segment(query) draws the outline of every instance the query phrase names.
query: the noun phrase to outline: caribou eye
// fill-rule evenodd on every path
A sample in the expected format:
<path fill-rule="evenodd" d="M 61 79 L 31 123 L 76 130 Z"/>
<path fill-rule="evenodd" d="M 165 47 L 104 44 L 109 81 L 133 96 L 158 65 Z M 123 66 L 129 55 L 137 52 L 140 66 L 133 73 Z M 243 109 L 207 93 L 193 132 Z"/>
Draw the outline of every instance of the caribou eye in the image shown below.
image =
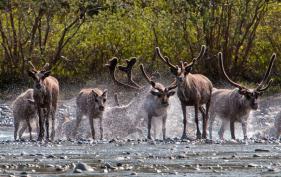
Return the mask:
<path fill-rule="evenodd" d="M 103 102 L 106 102 L 106 99 L 104 97 Z"/>
<path fill-rule="evenodd" d="M 98 102 L 97 98 L 96 100 L 95 98 L 95 102 Z"/>

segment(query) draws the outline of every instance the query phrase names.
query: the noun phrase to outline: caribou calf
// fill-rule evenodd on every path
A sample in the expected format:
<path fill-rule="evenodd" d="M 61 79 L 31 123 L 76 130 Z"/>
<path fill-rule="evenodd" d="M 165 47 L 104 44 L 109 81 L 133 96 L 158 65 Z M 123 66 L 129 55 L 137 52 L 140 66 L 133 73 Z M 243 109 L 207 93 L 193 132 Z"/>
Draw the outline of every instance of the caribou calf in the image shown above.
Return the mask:
<path fill-rule="evenodd" d="M 77 132 L 77 130 L 80 124 L 83 117 L 84 116 L 88 116 L 92 134 L 92 138 L 95 139 L 95 132 L 93 119 L 99 119 L 100 125 L 100 138 L 102 141 L 103 137 L 103 124 L 102 126 L 103 113 L 105 109 L 105 105 L 107 98 L 107 91 L 106 89 L 103 91 L 97 88 L 91 88 L 87 89 L 82 89 L 79 94 L 76 100 L 77 107 L 76 114 L 77 114 L 76 125 L 74 129 L 73 135 L 76 136 Z"/>
<path fill-rule="evenodd" d="M 235 134 L 234 123 L 239 121 L 242 125 L 242 128 L 244 139 L 247 139 L 247 122 L 249 115 L 252 110 L 257 110 L 258 106 L 258 102 L 257 101 L 264 91 L 268 89 L 272 82 L 273 81 L 268 79 L 270 75 L 276 55 L 273 53 L 269 66 L 263 79 L 258 85 L 255 89 L 249 89 L 231 80 L 226 73 L 224 68 L 223 61 L 223 57 L 221 52 L 217 55 L 219 56 L 220 66 L 223 73 L 228 82 L 236 88 L 234 89 L 214 89 L 212 93 L 212 99 L 210 109 L 210 115 L 209 136 L 212 140 L 212 127 L 216 116 L 219 116 L 222 120 L 222 124 L 220 129 L 218 133 L 220 138 L 222 140 L 225 129 L 226 124 L 229 120 L 230 124 L 231 138 L 235 140 Z"/>
<path fill-rule="evenodd" d="M 16 99 L 12 104 L 13 113 L 14 121 L 14 140 L 17 140 L 17 136 L 19 127 L 21 126 L 21 128 L 19 134 L 19 139 L 21 139 L 22 135 L 28 126 L 30 140 L 32 140 L 32 129 L 31 122 L 33 121 L 37 121 L 37 110 L 36 105 L 33 99 L 33 89 L 29 89 L 27 90 L 16 98 Z"/>

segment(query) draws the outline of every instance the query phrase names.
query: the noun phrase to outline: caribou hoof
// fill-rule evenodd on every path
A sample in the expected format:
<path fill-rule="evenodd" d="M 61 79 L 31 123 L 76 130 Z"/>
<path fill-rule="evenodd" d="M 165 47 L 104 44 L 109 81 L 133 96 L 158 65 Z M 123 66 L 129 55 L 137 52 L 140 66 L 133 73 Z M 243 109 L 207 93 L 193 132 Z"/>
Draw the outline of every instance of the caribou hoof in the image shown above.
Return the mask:
<path fill-rule="evenodd" d="M 197 139 L 201 139 L 202 138 L 201 133 L 197 133 L 196 136 Z"/>
<path fill-rule="evenodd" d="M 188 138 L 186 134 L 183 134 L 181 138 L 181 140 L 187 140 Z"/>
<path fill-rule="evenodd" d="M 203 133 L 202 136 L 203 139 L 207 139 L 207 134 L 205 133 Z"/>

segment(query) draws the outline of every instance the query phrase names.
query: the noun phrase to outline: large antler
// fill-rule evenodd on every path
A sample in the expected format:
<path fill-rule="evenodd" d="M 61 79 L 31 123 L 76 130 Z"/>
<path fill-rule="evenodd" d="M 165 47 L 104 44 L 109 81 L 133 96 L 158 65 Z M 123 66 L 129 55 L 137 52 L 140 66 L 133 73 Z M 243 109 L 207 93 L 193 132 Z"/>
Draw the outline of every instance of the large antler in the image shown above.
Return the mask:
<path fill-rule="evenodd" d="M 143 64 L 140 64 L 140 69 L 146 80 L 151 84 L 153 88 L 158 89 L 154 87 L 156 86 L 156 83 L 152 80 L 151 79 L 146 73 L 144 69 L 144 68 Z"/>
<path fill-rule="evenodd" d="M 270 74 L 273 67 L 274 62 L 276 58 L 276 54 L 274 53 L 271 58 L 268 68 L 262 80 L 258 85 L 256 89 L 258 91 L 266 90 L 269 87 L 272 81 L 271 80 L 267 82 L 267 80 L 268 80 Z M 268 83 L 266 84 L 264 83 L 266 82 Z M 266 86 L 264 87 L 265 84 Z M 263 88 L 267 88 L 265 89 Z"/>
<path fill-rule="evenodd" d="M 158 84 L 154 82 L 151 78 L 152 77 L 149 77 L 145 71 L 143 64 L 140 64 L 140 69 L 144 76 L 147 81 L 151 84 L 153 88 L 157 89 L 159 92 L 163 92 L 163 90 L 156 85 Z M 168 91 L 176 88 L 177 87 L 176 80 L 174 80 L 171 85 L 167 87 L 167 89 Z"/>
<path fill-rule="evenodd" d="M 109 68 L 109 72 L 111 76 L 113 81 L 118 85 L 123 86 L 127 88 L 139 90 L 141 88 L 134 86 L 130 85 L 119 81 L 116 79 L 115 72 L 118 61 L 118 58 L 115 57 L 113 58 L 110 60 L 109 59 L 109 63 L 105 65 L 105 66 Z"/>
<path fill-rule="evenodd" d="M 171 90 L 176 88 L 177 87 L 176 78 L 167 88 L 167 90 Z"/>
<path fill-rule="evenodd" d="M 32 67 L 32 71 L 37 71 L 37 70 L 31 61 L 28 61 L 28 64 Z"/>
<path fill-rule="evenodd" d="M 127 66 L 120 66 L 122 65 L 117 66 L 119 70 L 126 73 L 127 75 L 128 83 L 132 84 L 136 87 L 140 88 L 141 86 L 139 85 L 133 80 L 132 75 L 132 71 L 133 67 L 135 64 L 137 60 L 136 57 L 131 58 L 130 60 L 126 59 Z"/>
<path fill-rule="evenodd" d="M 182 62 L 181 61 L 183 69 L 189 67 L 194 66 L 192 65 L 196 64 L 197 60 L 201 58 L 203 56 L 204 56 L 206 50 L 206 46 L 204 45 L 202 45 L 201 48 L 199 55 L 195 58 L 193 58 L 192 62 L 188 64 L 185 62 L 184 63 Z"/>
<path fill-rule="evenodd" d="M 273 79 L 270 79 L 267 83 L 262 86 L 264 87 L 262 87 L 257 90 L 259 92 L 263 92 L 267 90 L 271 85 L 273 81 Z"/>
<path fill-rule="evenodd" d="M 41 70 L 42 71 L 47 71 L 50 65 L 49 63 L 46 63 Z"/>
<path fill-rule="evenodd" d="M 220 66 L 223 73 L 225 77 L 231 85 L 232 85 L 239 88 L 241 90 L 242 89 L 246 89 L 246 88 L 235 82 L 231 80 L 227 74 L 226 74 L 223 62 L 223 57 L 221 52 L 218 53 L 218 54 Z"/>
<path fill-rule="evenodd" d="M 156 47 L 156 51 L 161 60 L 169 66 L 169 67 L 174 69 L 178 69 L 178 66 L 173 65 L 170 61 L 170 60 L 167 56 L 163 56 L 161 52 L 159 47 Z"/>

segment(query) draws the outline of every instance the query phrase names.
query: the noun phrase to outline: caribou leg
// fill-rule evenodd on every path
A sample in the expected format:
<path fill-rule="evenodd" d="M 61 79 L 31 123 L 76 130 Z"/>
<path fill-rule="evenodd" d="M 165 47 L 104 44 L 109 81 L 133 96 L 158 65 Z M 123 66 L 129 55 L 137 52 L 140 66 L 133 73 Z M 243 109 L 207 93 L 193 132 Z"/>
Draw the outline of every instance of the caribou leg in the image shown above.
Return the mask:
<path fill-rule="evenodd" d="M 183 133 L 181 139 L 188 139 L 186 132 L 186 125 L 187 127 L 186 123 L 187 125 L 186 111 L 186 105 L 183 103 L 181 103 L 182 110 L 183 114 L 183 122 L 184 126 L 183 129 Z"/>
<path fill-rule="evenodd" d="M 234 121 L 230 121 L 230 125 L 231 137 L 233 139 L 235 139 L 235 127 L 234 123 L 236 123 Z"/>
<path fill-rule="evenodd" d="M 248 139 L 247 138 L 247 122 L 246 121 L 242 121 L 241 125 L 242 123 L 242 129 L 244 137 L 244 140 Z"/>
<path fill-rule="evenodd" d="M 162 118 L 162 130 L 163 140 L 167 139 L 166 138 L 166 124 L 167 114 L 165 114 Z"/>
<path fill-rule="evenodd" d="M 208 125 L 209 115 L 210 101 L 212 100 L 209 100 L 206 104 L 206 110 L 205 117 L 202 118 L 204 118 L 203 121 L 203 134 L 202 136 L 205 140 L 207 137 L 207 129 Z"/>
<path fill-rule="evenodd" d="M 44 130 L 45 132 L 44 127 L 44 115 L 42 115 L 42 109 L 40 108 L 38 108 L 39 123 L 39 135 L 37 141 L 42 141 L 44 136 Z"/>
<path fill-rule="evenodd" d="M 95 139 L 95 133 L 94 122 L 93 117 L 89 116 L 89 121 L 91 129 L 92 137 L 94 141 Z"/>
<path fill-rule="evenodd" d="M 147 139 L 151 139 L 151 128 L 152 120 L 152 116 L 150 115 L 148 115 L 148 134 Z"/>
<path fill-rule="evenodd" d="M 222 120 L 220 129 L 218 133 L 220 139 L 223 140 L 224 140 L 224 136 L 225 128 L 227 124 L 227 120 Z"/>
<path fill-rule="evenodd" d="M 209 137 L 211 141 L 212 139 L 212 131 L 214 120 L 215 120 L 216 114 L 212 111 L 210 114 L 209 130 Z"/>
<path fill-rule="evenodd" d="M 196 134 L 197 139 L 201 139 L 201 134 L 199 126 L 198 111 L 199 107 L 197 103 L 194 108 L 195 108 L 195 119 L 197 131 Z"/>
<path fill-rule="evenodd" d="M 101 121 L 99 121 L 100 123 L 100 140 L 103 140 L 103 122 L 102 117 L 98 119 Z"/>
<path fill-rule="evenodd" d="M 76 137 L 78 129 L 82 120 L 83 116 L 80 112 L 81 111 L 77 111 L 76 123 L 73 133 L 73 137 Z"/>

